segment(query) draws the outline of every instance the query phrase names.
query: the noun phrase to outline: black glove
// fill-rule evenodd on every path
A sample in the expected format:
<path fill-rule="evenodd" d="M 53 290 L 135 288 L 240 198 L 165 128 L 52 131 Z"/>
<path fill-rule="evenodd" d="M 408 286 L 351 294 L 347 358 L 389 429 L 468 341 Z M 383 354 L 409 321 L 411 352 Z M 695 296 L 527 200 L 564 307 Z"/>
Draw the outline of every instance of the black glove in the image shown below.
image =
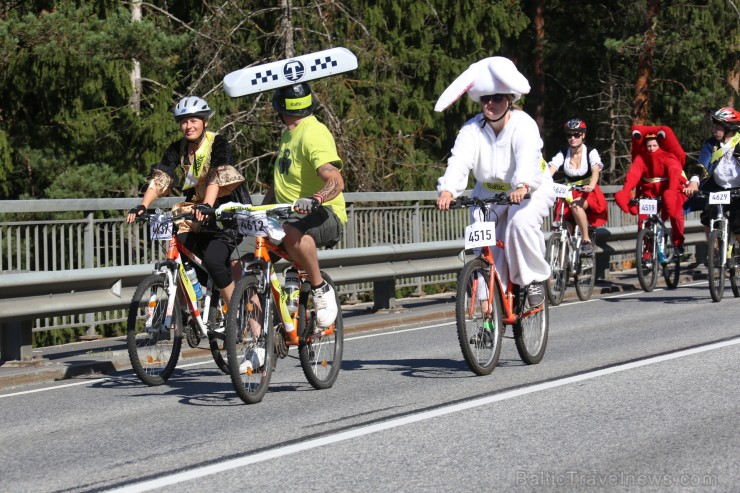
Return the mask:
<path fill-rule="evenodd" d="M 305 198 L 301 198 L 295 201 L 292 209 L 300 213 L 308 213 L 313 212 L 322 204 L 317 198 L 313 197 L 307 197 Z"/>
<path fill-rule="evenodd" d="M 141 204 L 139 204 L 139 205 L 133 208 L 128 211 L 129 214 L 133 214 L 137 216 L 145 212 L 146 212 L 146 207 Z"/>
<path fill-rule="evenodd" d="M 207 203 L 196 204 L 195 209 L 202 213 L 204 215 L 209 215 L 214 214 L 215 210 L 212 205 L 211 205 Z"/>

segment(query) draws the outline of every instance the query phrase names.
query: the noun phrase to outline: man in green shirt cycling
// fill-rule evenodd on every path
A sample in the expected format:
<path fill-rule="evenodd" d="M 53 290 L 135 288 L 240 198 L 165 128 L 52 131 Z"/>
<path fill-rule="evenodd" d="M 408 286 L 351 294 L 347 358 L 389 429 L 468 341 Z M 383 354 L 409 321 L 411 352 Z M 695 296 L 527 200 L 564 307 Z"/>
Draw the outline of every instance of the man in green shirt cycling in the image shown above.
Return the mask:
<path fill-rule="evenodd" d="M 286 127 L 281 139 L 273 174 L 273 183 L 266 193 L 263 203 L 294 203 L 294 210 L 303 216 L 292 217 L 283 224 L 286 235 L 283 241 L 284 249 L 304 268 L 312 288 L 318 328 L 327 328 L 333 324 L 338 312 L 334 290 L 323 278 L 319 268 L 317 247 L 336 245 L 340 238 L 347 219 L 343 191 L 344 183 L 341 173 L 342 161 L 338 156 L 334 139 L 326 126 L 313 115 L 315 105 L 310 87 L 306 82 L 276 90 L 273 99 L 273 107 Z M 286 333 L 286 343 L 293 345 L 299 344 L 296 330 Z"/>

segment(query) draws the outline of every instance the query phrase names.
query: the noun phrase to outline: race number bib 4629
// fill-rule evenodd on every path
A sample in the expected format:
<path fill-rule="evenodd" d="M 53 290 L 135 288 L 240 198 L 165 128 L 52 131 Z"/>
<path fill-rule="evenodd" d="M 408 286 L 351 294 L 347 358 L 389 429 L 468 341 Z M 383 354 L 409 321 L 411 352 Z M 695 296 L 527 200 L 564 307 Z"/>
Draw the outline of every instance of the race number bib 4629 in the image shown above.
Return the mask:
<path fill-rule="evenodd" d="M 486 221 L 484 222 L 476 222 L 466 227 L 465 232 L 465 249 L 472 249 L 481 248 L 487 246 L 494 246 L 496 241 L 495 232 L 495 222 L 491 221 Z"/>
<path fill-rule="evenodd" d="M 711 192 L 709 195 L 709 204 L 731 204 L 730 190 L 725 190 L 723 191 Z"/>

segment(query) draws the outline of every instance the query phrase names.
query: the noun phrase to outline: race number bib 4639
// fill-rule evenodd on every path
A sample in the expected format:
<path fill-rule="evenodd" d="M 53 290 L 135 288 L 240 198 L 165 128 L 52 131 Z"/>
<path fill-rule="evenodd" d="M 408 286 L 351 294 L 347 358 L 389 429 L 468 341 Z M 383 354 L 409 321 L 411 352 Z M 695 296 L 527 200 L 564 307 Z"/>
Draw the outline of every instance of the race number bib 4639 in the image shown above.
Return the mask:
<path fill-rule="evenodd" d="M 173 224 L 171 217 L 153 216 L 150 222 L 150 238 L 153 240 L 170 240 L 172 236 Z"/>
<path fill-rule="evenodd" d="M 643 215 L 657 215 L 658 211 L 657 199 L 639 199 L 639 213 Z"/>
<path fill-rule="evenodd" d="M 472 249 L 495 245 L 496 240 L 495 233 L 495 222 L 491 221 L 486 221 L 484 222 L 476 222 L 466 227 L 465 232 L 465 249 Z"/>

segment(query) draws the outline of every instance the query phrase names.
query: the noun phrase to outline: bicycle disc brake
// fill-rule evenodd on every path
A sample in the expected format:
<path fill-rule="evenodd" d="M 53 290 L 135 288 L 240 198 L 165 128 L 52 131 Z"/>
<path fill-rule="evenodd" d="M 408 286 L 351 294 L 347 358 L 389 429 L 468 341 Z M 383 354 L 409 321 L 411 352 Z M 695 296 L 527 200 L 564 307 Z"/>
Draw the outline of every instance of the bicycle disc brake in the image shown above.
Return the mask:
<path fill-rule="evenodd" d="M 187 344 L 192 348 L 198 348 L 201 341 L 201 336 L 198 329 L 194 325 L 194 320 L 188 314 L 188 321 L 184 324 L 184 328 Z"/>
<path fill-rule="evenodd" d="M 274 337 L 274 347 L 275 353 L 278 357 L 282 359 L 287 356 L 289 351 L 281 332 L 276 329 Z"/>

